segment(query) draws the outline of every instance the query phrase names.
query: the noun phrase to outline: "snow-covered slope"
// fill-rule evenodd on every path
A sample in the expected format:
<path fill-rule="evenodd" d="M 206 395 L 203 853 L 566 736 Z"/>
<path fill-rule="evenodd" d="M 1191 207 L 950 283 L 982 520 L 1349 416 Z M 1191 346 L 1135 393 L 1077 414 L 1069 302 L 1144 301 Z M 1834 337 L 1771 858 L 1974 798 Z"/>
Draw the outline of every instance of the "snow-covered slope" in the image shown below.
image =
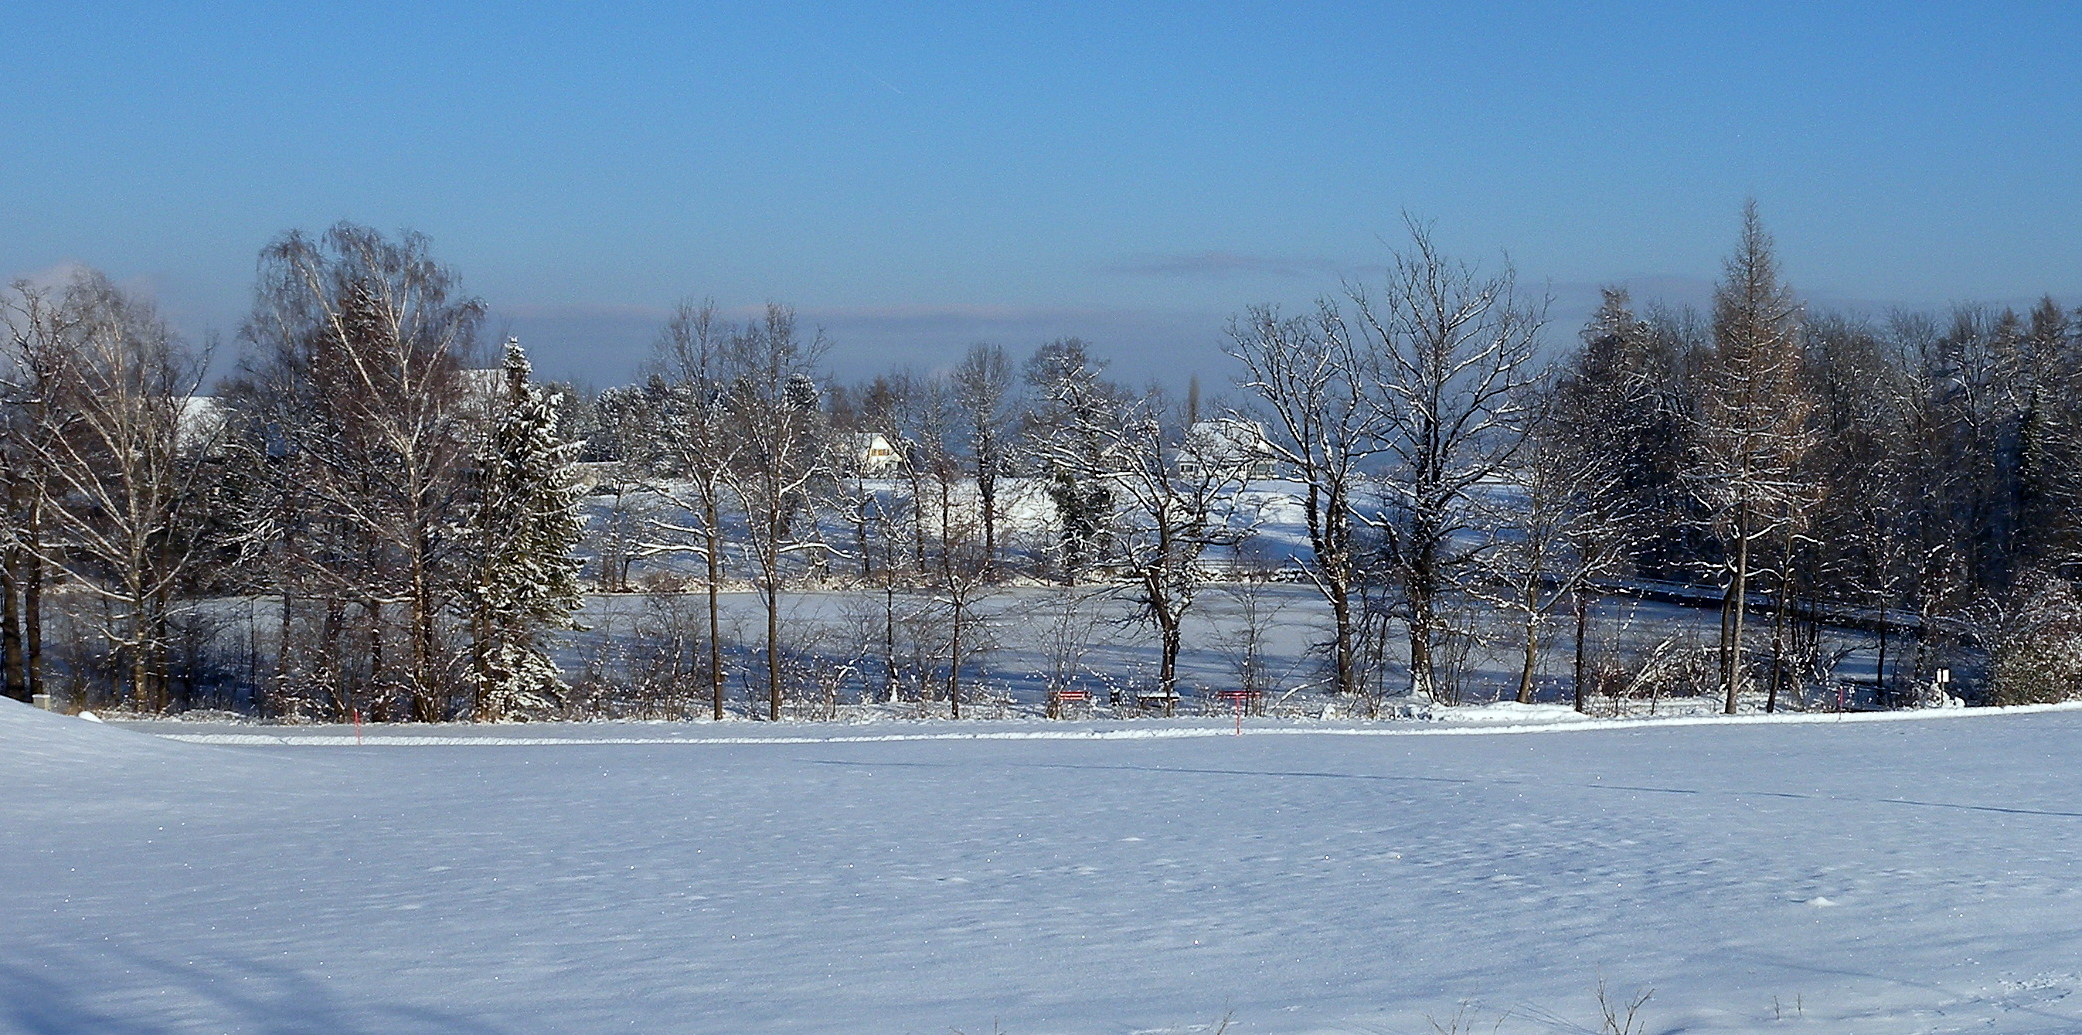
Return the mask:
<path fill-rule="evenodd" d="M 973 1032 L 1181 1032 L 1233 1014 L 1230 1032 L 1428 1032 L 1466 1001 L 1481 1030 L 1596 1031 L 1594 988 L 1657 990 L 1642 1012 L 1650 1031 L 2038 1032 L 2082 1030 L 2082 810 L 2073 793 L 2082 712 L 1906 721 L 1584 728 L 1538 736 L 1281 736 L 622 744 L 230 747 L 172 742 L 0 703 L 0 1032 Z"/>

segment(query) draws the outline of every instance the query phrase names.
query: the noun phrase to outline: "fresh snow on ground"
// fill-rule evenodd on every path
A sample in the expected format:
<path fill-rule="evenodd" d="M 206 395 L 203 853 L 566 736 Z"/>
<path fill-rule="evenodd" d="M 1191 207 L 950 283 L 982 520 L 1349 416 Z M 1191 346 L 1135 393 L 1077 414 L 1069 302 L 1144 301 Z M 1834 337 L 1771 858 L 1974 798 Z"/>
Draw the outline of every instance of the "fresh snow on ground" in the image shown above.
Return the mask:
<path fill-rule="evenodd" d="M 0 701 L 0 859 L 0 1032 L 502 1033 L 577 1032 L 1119 1033 L 1209 1031 L 1226 1014 L 1230 1032 L 1427 1032 L 1458 1014 L 1482 1032 L 1596 1032 L 1599 980 L 1614 999 L 1654 988 L 1641 1014 L 1648 1032 L 2068 1032 L 2082 1024 L 2082 810 L 2074 792 L 2082 711 L 2067 709 L 1631 722 L 1565 720 L 1550 707 L 1494 706 L 1486 719 L 1350 725 L 1245 719 L 1243 736 L 1213 719 L 1132 723 L 624 724 L 386 729 L 353 747 L 351 729 L 168 723 L 97 725 Z"/>

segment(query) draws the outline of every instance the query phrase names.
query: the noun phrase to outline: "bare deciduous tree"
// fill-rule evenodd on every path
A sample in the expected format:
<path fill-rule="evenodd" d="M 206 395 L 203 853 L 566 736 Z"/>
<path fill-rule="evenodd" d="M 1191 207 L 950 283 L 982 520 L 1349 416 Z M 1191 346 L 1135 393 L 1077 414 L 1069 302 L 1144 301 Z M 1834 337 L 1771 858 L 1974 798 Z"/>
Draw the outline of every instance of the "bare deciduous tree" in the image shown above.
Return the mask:
<path fill-rule="evenodd" d="M 1135 582 L 1134 599 L 1157 635 L 1160 648 L 1156 690 L 1168 709 L 1178 696 L 1177 667 L 1183 640 L 1183 623 L 1206 578 L 1201 557 L 1210 546 L 1234 543 L 1249 532 L 1233 522 L 1232 502 L 1256 464 L 1262 462 L 1255 426 L 1244 421 L 1222 427 L 1249 427 L 1249 435 L 1227 436 L 1187 421 L 1185 411 L 1168 405 L 1161 393 L 1155 391 L 1116 414 L 1108 414 L 1092 433 L 1107 443 L 1108 469 L 1099 473 L 1113 488 L 1122 505 L 1115 517 L 1114 537 L 1124 570 Z"/>
<path fill-rule="evenodd" d="M 1793 534 L 1805 514 L 1810 487 L 1801 479 L 1801 462 L 1813 439 L 1806 425 L 1808 402 L 1801 385 L 1800 303 L 1779 276 L 1771 241 L 1752 202 L 1745 205 L 1741 240 L 1716 291 L 1713 322 L 1715 348 L 1709 375 L 1712 389 L 1701 403 L 1695 490 L 1712 515 L 1712 529 L 1724 548 L 1720 568 L 1724 590 L 1719 652 L 1725 712 L 1735 713 L 1746 676 L 1743 656 L 1750 584 L 1764 543 Z"/>
<path fill-rule="evenodd" d="M 1544 316 L 1545 299 L 1529 303 L 1517 295 L 1514 271 L 1508 266 L 1493 276 L 1441 255 L 1424 226 L 1411 221 L 1411 249 L 1396 255 L 1379 298 L 1357 287 L 1350 292 L 1365 346 L 1363 371 L 1379 404 L 1381 445 L 1389 461 L 1376 481 L 1384 506 L 1367 518 L 1385 536 L 1386 558 L 1402 587 L 1403 617 L 1409 631 L 1411 693 L 1429 698 L 1435 690 L 1434 654 L 1446 629 L 1439 617 L 1440 596 L 1479 550 L 1481 508 L 1471 505 L 1476 488 L 1504 471 L 1531 428 L 1525 395 L 1532 380 L 1531 357 Z"/>
<path fill-rule="evenodd" d="M 999 479 L 1006 466 L 1011 425 L 1010 394 L 1015 382 L 1011 365 L 1002 347 L 988 344 L 974 344 L 950 377 L 954 404 L 960 412 L 971 470 L 976 487 L 983 540 L 984 568 L 994 575 L 999 559 Z"/>
<path fill-rule="evenodd" d="M 670 538 L 646 543 L 643 553 L 692 552 L 702 558 L 707 609 L 707 680 L 712 718 L 720 721 L 725 715 L 725 676 L 720 598 L 725 569 L 725 506 L 730 501 L 729 480 L 745 442 L 735 430 L 736 415 L 730 399 L 738 358 L 730 343 L 739 332 L 718 319 L 714 302 L 680 302 L 657 342 L 655 361 L 663 382 L 647 409 L 654 424 L 649 460 L 653 471 L 662 476 L 650 486 L 692 520 L 691 525 L 656 519 L 653 527 Z"/>
<path fill-rule="evenodd" d="M 292 231 L 263 251 L 255 309 L 242 334 L 256 348 L 243 376 L 227 388 L 227 399 L 244 429 L 243 456 L 273 473 L 274 487 L 248 517 L 254 541 L 269 545 L 283 592 L 285 645 L 296 596 L 315 596 L 322 606 L 316 663 L 341 716 L 394 688 L 403 692 L 412 718 L 431 722 L 450 717 L 463 654 L 443 622 L 466 580 L 454 529 L 468 497 L 470 458 L 486 394 L 465 384 L 462 373 L 484 311 L 482 301 L 462 296 L 457 275 L 432 259 L 426 237 L 408 232 L 393 240 L 370 228 L 341 223 L 316 238 Z M 356 679 L 340 666 L 349 605 L 360 609 L 366 679 Z M 396 625 L 402 625 L 405 645 L 402 665 L 388 649 Z"/>
<path fill-rule="evenodd" d="M 730 374 L 725 397 L 739 448 L 724 476 L 747 521 L 745 549 L 753 563 L 752 577 L 766 611 L 765 676 L 769 719 L 779 720 L 785 693 L 779 595 L 793 558 L 826 550 L 810 514 L 814 494 L 831 472 L 829 443 L 814 373 L 826 344 L 821 332 L 805 342 L 798 335 L 793 310 L 769 304 L 762 319 L 747 326 L 730 340 Z"/>
<path fill-rule="evenodd" d="M 0 527 L 0 595 L 0 675 L 6 695 L 28 703 L 43 693 L 43 595 L 48 573 L 41 558 L 43 511 L 50 481 L 39 443 L 47 436 L 48 404 L 64 331 L 48 289 L 23 280 L 14 284 L 0 311 L 7 332 L 0 358 L 5 364 L 0 416 L 0 482 L 5 488 L 5 525 Z"/>
<path fill-rule="evenodd" d="M 1284 318 L 1273 307 L 1256 307 L 1230 325 L 1231 353 L 1247 370 L 1239 386 L 1256 395 L 1267 411 L 1272 429 L 1267 446 L 1299 483 L 1310 551 L 1302 566 L 1332 611 L 1334 688 L 1341 695 L 1360 691 L 1354 598 L 1359 562 L 1355 507 L 1367 464 L 1382 451 L 1386 415 L 1368 376 L 1370 368 L 1336 306 L 1325 299 L 1312 318 Z"/>
<path fill-rule="evenodd" d="M 1487 585 L 1477 583 L 1475 591 L 1515 618 L 1523 647 L 1515 697 L 1519 703 L 1531 703 L 1544 630 L 1553 614 L 1572 602 L 1580 609 L 1592 580 L 1618 573 L 1630 545 L 1627 505 L 1613 457 L 1581 448 L 1572 428 L 1554 421 L 1551 396 L 1544 396 L 1537 413 L 1535 437 L 1515 457 L 1505 472 L 1513 490 L 1494 499 L 1493 544 L 1478 557 Z"/>
<path fill-rule="evenodd" d="M 186 604 L 175 593 L 202 554 L 199 520 L 201 460 L 217 430 L 210 420 L 183 422 L 204 364 L 177 339 L 149 303 L 126 294 L 97 272 L 80 273 L 50 304 L 26 303 L 24 325 L 17 328 L 15 367 L 35 370 L 41 396 L 36 424 L 26 439 L 42 488 L 41 527 L 35 546 L 40 561 L 105 605 L 95 610 L 101 633 L 121 661 L 129 703 L 148 712 L 165 709 L 170 623 Z"/>
<path fill-rule="evenodd" d="M 1085 662 L 1092 649 L 1095 631 L 1103 618 L 1109 590 L 1066 587 L 1055 595 L 1052 609 L 1045 611 L 1039 623 L 1041 670 L 1038 675 L 1042 683 L 1048 718 L 1062 717 L 1069 692 L 1081 691 L 1089 697 L 1090 691 L 1083 687 L 1090 675 Z"/>

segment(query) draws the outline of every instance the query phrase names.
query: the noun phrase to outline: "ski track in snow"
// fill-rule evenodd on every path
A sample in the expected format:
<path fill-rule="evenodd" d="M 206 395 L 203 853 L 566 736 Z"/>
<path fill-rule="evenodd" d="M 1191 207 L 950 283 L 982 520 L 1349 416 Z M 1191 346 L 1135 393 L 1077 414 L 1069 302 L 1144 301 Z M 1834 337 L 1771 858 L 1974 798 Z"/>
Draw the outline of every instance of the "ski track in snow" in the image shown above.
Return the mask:
<path fill-rule="evenodd" d="M 0 905 L 0 1032 L 510 1033 L 661 1032 L 1115 1033 L 1209 1031 L 1227 1013 L 1232 1033 L 1427 1032 L 1460 1010 L 1482 1032 L 1597 1031 L 1595 989 L 1601 977 L 1615 996 L 1655 988 L 1642 1013 L 1649 1032 L 2077 1032 L 2082 1016 L 2082 808 L 2074 792 L 2082 710 L 2045 709 L 1878 716 L 1246 728 L 1204 724 L 1014 724 L 966 730 L 942 722 L 896 733 L 797 727 L 762 738 L 721 727 L 568 727 L 555 736 L 373 735 L 421 751 L 322 749 L 354 738 L 163 722 L 147 726 L 200 744 L 0 705 L 0 839 L 10 871 Z"/>

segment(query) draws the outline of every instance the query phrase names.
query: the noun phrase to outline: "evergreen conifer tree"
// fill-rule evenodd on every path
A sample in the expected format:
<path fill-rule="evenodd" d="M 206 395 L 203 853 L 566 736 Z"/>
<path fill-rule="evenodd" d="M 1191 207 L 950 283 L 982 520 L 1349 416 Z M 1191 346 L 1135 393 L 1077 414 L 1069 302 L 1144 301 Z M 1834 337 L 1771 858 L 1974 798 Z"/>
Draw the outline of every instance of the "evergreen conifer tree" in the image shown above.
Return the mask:
<path fill-rule="evenodd" d="M 475 572 L 468 604 L 472 612 L 476 685 L 474 716 L 482 721 L 524 717 L 549 711 L 559 703 L 566 688 L 546 650 L 546 636 L 551 630 L 570 628 L 580 601 L 576 578 L 579 562 L 573 552 L 583 530 L 573 466 L 578 444 L 559 437 L 557 399 L 530 381 L 530 364 L 517 340 L 507 339 L 504 360 L 506 384 L 479 454 L 480 491 L 471 523 Z"/>

